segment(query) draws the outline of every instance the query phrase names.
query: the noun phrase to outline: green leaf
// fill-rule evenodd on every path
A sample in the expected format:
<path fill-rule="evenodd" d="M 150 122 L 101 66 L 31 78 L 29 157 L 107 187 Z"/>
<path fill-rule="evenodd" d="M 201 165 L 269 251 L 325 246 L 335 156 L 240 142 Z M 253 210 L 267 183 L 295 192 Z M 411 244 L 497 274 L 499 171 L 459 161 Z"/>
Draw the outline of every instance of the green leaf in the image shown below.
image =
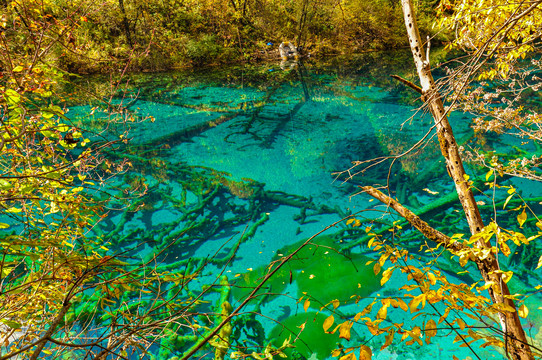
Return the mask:
<path fill-rule="evenodd" d="M 2 319 L 0 321 L 9 327 L 13 329 L 20 329 L 22 327 L 21 324 L 18 323 L 14 321 Z"/>
<path fill-rule="evenodd" d="M 11 105 L 20 103 L 21 99 L 20 94 L 15 91 L 11 89 L 9 89 L 5 91 L 5 96 L 7 103 Z"/>
<path fill-rule="evenodd" d="M 55 114 L 49 111 L 42 111 L 42 117 L 46 119 L 50 119 L 50 118 L 54 117 Z"/>
<path fill-rule="evenodd" d="M 61 108 L 57 105 L 49 105 L 49 109 L 54 112 L 59 114 L 63 114 L 65 112 L 63 112 L 62 108 Z"/>
<path fill-rule="evenodd" d="M 11 273 L 14 268 L 15 267 L 9 267 L 6 266 L 2 267 L 2 277 L 5 277 Z"/>
<path fill-rule="evenodd" d="M 0 179 L 0 189 L 5 190 L 12 188 L 13 186 L 10 182 L 4 179 Z"/>

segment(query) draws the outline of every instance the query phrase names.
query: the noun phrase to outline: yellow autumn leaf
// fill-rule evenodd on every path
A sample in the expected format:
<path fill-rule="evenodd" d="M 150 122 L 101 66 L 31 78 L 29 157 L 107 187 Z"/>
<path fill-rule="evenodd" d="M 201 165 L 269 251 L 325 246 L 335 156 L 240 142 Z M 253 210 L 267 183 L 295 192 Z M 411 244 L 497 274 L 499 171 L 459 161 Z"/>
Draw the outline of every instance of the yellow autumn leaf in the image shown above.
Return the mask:
<path fill-rule="evenodd" d="M 382 274 L 381 282 L 381 286 L 383 286 L 390 278 L 393 273 L 393 272 L 395 268 L 392 267 L 385 270 L 384 271 Z"/>
<path fill-rule="evenodd" d="M 489 346 L 504 348 L 505 346 L 505 344 L 501 341 L 495 339 L 491 339 L 480 345 L 480 348 L 485 348 Z"/>
<path fill-rule="evenodd" d="M 438 322 L 439 324 L 445 320 L 449 314 L 451 309 L 449 308 L 451 307 L 447 307 L 445 310 L 444 314 L 439 318 L 439 322 Z"/>
<path fill-rule="evenodd" d="M 490 306 L 492 307 L 489 307 L 495 310 L 495 311 L 502 312 L 507 312 L 511 313 L 515 312 L 515 309 L 511 306 L 507 304 L 503 303 L 496 303 Z"/>
<path fill-rule="evenodd" d="M 426 344 L 430 344 L 430 339 L 435 336 L 436 336 L 437 332 L 437 329 L 435 321 L 432 319 L 431 319 L 426 323 L 425 328 L 425 332 L 426 340 L 425 338 Z"/>
<path fill-rule="evenodd" d="M 522 212 L 517 217 L 518 222 L 520 227 L 521 228 L 527 219 L 527 215 L 525 209 L 525 207 Z"/>
<path fill-rule="evenodd" d="M 308 309 L 310 305 L 310 300 L 308 299 L 306 299 L 304 303 L 303 307 L 305 311 L 305 313 Z"/>
<path fill-rule="evenodd" d="M 363 311 L 362 311 L 360 316 L 362 316 L 368 314 L 372 309 L 373 304 L 370 304 L 366 306 Z"/>
<path fill-rule="evenodd" d="M 503 211 L 506 207 L 506 206 L 510 200 L 513 196 L 514 195 L 512 192 L 512 194 L 508 196 L 504 203 L 503 207 Z M 510 193 L 510 190 L 507 192 Z"/>
<path fill-rule="evenodd" d="M 501 241 L 499 245 L 500 245 L 501 251 L 503 254 L 504 255 L 507 257 L 510 255 L 511 251 L 509 247 L 506 243 L 507 242 Z"/>
<path fill-rule="evenodd" d="M 541 266 L 542 268 L 542 256 L 541 256 L 538 261 L 538 263 L 536 269 L 540 268 Z"/>
<path fill-rule="evenodd" d="M 342 338 L 347 340 L 348 342 L 350 339 L 350 335 L 351 337 L 350 330 L 353 325 L 353 323 L 352 321 L 348 321 L 343 323 L 342 323 L 339 328 L 339 338 Z"/>
<path fill-rule="evenodd" d="M 339 360 L 356 360 L 356 357 L 354 353 L 352 352 L 348 354 L 341 357 L 340 358 Z"/>
<path fill-rule="evenodd" d="M 337 299 L 335 299 L 331 301 L 332 304 L 335 310 L 336 309 L 339 307 L 340 303 L 341 302 Z"/>
<path fill-rule="evenodd" d="M 477 340 L 484 339 L 487 337 L 485 337 L 481 334 L 472 330 L 473 329 L 468 329 L 468 334 L 472 339 L 476 341 Z"/>
<path fill-rule="evenodd" d="M 375 321 L 374 323 L 370 321 L 368 321 L 367 320 L 366 325 L 371 334 L 375 336 L 381 334 L 383 331 L 379 329 L 378 324 L 379 323 Z"/>
<path fill-rule="evenodd" d="M 416 326 L 409 333 L 409 334 L 412 338 L 413 339 L 405 344 L 409 345 L 415 342 L 419 343 L 417 344 L 421 346 L 424 344 L 420 338 L 421 336 L 421 328 Z"/>
<path fill-rule="evenodd" d="M 331 315 L 330 316 L 326 318 L 323 324 L 323 331 L 327 333 L 329 328 L 333 325 L 334 321 L 334 317 L 335 316 Z"/>
<path fill-rule="evenodd" d="M 382 320 L 386 319 L 387 315 L 387 310 L 388 306 L 384 305 L 379 309 L 379 310 L 376 316 L 377 319 L 382 319 Z"/>
<path fill-rule="evenodd" d="M 424 302 L 426 294 L 421 294 L 412 299 L 409 305 L 410 311 L 412 313 L 413 313 L 418 310 L 418 306 L 423 299 Z M 424 307 L 423 305 L 422 308 Z"/>
<path fill-rule="evenodd" d="M 394 337 L 395 331 L 396 330 L 392 329 L 391 330 L 385 337 L 385 342 L 381 347 L 380 349 L 381 351 L 388 347 L 390 344 L 391 346 Z"/>
<path fill-rule="evenodd" d="M 353 320 L 354 322 L 358 322 L 362 315 L 361 311 L 360 313 L 357 313 L 354 318 Z"/>
<path fill-rule="evenodd" d="M 381 268 L 381 264 L 377 262 L 376 262 L 373 268 L 374 274 L 377 275 L 380 273 Z"/>
<path fill-rule="evenodd" d="M 369 347 L 365 345 L 361 345 L 360 348 L 360 353 L 359 360 L 371 360 L 372 358 L 372 351 Z"/>
<path fill-rule="evenodd" d="M 512 271 L 503 271 L 502 274 L 502 280 L 506 283 L 508 283 L 510 281 L 514 274 Z"/>
<path fill-rule="evenodd" d="M 439 193 L 440 192 L 429 190 L 431 189 L 425 188 L 421 190 L 428 192 L 426 193 L 428 193 L 432 195 L 438 195 Z"/>
<path fill-rule="evenodd" d="M 487 172 L 485 177 L 486 181 L 488 181 L 490 177 L 494 174 L 494 170 L 492 168 L 489 172 L 488 170 L 488 174 Z"/>
<path fill-rule="evenodd" d="M 399 298 L 397 300 L 400 308 L 404 311 L 406 312 L 409 308 L 408 306 L 403 299 Z"/>
<path fill-rule="evenodd" d="M 429 281 L 430 281 L 431 285 L 436 285 L 436 277 L 433 273 L 429 272 L 427 276 Z"/>
<path fill-rule="evenodd" d="M 524 305 L 526 304 L 522 304 L 518 309 L 518 315 L 523 318 L 526 318 L 528 316 L 529 312 L 528 308 Z"/>

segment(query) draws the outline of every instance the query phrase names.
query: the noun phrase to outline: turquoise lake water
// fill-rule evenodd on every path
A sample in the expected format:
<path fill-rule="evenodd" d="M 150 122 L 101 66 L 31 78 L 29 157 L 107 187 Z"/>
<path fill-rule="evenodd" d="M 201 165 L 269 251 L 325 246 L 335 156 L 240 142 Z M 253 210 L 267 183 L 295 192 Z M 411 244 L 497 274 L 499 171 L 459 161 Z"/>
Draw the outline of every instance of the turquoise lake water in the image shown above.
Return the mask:
<path fill-rule="evenodd" d="M 407 279 L 397 273 L 383 288 L 367 262 L 377 256 L 367 248 L 366 226 L 385 230 L 399 217 L 385 213 L 386 208 L 359 192 L 359 185 L 389 186 L 392 195 L 415 212 L 447 196 L 452 199 L 440 207 L 420 214 L 426 221 L 448 234 L 468 231 L 443 163 L 435 135 L 430 130 L 433 119 L 419 111 L 416 96 L 388 76 L 396 73 L 411 79 L 409 54 L 371 54 L 348 61 L 334 59 L 290 67 L 277 63 L 246 67 L 211 68 L 188 73 L 146 74 L 130 77 L 126 91 L 114 98 L 112 102 L 127 104 L 126 123 L 111 125 L 105 134 L 113 138 L 126 130 L 131 142 L 110 155 L 131 160 L 134 170 L 114 180 L 112 185 L 147 184 L 148 194 L 131 201 L 136 212 L 112 211 L 98 231 L 119 251 L 144 243 L 134 255 L 148 260 L 157 251 L 168 269 L 185 269 L 187 263 L 206 264 L 190 291 L 197 294 L 203 283 L 216 282 L 224 274 L 235 286 L 228 298 L 234 308 L 239 305 L 269 263 L 287 255 L 293 246 L 333 225 L 313 241 L 313 246 L 273 279 L 265 290 L 274 296 L 257 296 L 234 321 L 231 351 L 262 351 L 271 339 L 283 339 L 289 330 L 299 349 L 298 358 L 326 359 L 339 341 L 338 335 L 324 334 L 320 323 L 332 313 L 333 306 L 321 309 L 333 299 L 342 301 L 334 316 L 350 320 L 375 298 L 394 297 Z M 453 343 L 455 332 L 443 329 L 428 346 L 406 345 L 398 341 L 383 351 L 384 336 L 373 336 L 363 324 L 353 326 L 351 341 L 341 340 L 345 347 L 367 345 L 373 349 L 373 359 L 476 359 L 475 355 L 459 342 Z M 416 320 L 412 313 L 390 308 L 386 322 L 421 325 L 440 310 L 427 306 Z M 191 343 L 181 339 L 164 341 L 152 349 L 157 358 L 181 357 Z M 417 252 L 424 240 L 405 225 L 404 233 L 389 241 L 400 242 L 423 261 L 429 261 L 427 254 Z M 468 115 L 454 114 L 451 119 L 459 143 L 472 141 Z M 477 280 L 476 274 L 452 277 L 458 267 L 454 260 L 441 260 L 440 266 L 453 282 Z M 529 336 L 535 337 L 541 324 L 537 297 L 529 299 L 531 326 Z M 539 196 L 538 184 L 519 180 L 514 183 L 526 197 Z M 473 344 L 480 359 L 503 359 L 502 355 L 492 347 L 479 349 Z M 217 311 L 218 292 L 203 295 L 208 304 L 201 311 Z M 389 157 L 404 152 L 424 137 L 423 146 L 394 161 Z M 83 120 L 99 129 L 103 111 Z M 516 285 L 519 290 L 539 280 L 525 275 Z M 89 111 L 91 106 L 72 107 L 70 115 L 75 118 Z M 353 214 L 362 226 L 354 227 L 342 220 Z M 208 346 L 198 356 L 213 359 L 214 349 Z M 189 336 L 191 331 L 178 328 L 178 336 Z M 474 176 L 486 173 L 479 169 L 469 169 Z M 310 294 L 309 309 L 302 309 Z M 488 202 L 482 192 L 476 199 Z M 487 211 L 485 221 L 495 213 Z M 281 332 L 280 322 L 289 329 Z M 298 328 L 306 320 L 304 331 Z"/>

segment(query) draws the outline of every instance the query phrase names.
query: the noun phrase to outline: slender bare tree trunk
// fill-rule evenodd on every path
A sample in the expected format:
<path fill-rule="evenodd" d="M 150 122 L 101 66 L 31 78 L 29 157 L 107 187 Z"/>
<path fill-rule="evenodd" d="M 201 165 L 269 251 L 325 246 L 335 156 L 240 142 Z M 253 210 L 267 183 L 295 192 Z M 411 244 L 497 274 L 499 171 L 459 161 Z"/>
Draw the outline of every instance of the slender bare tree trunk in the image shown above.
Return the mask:
<path fill-rule="evenodd" d="M 411 0 L 401 0 L 404 17 L 410 45 L 420 81 L 422 93 L 422 98 L 430 110 L 435 122 L 442 155 L 445 159 L 448 171 L 454 182 L 472 234 L 476 234 L 485 228 L 477 205 L 467 180 L 467 176 L 460 157 L 457 144 L 451 127 L 448 121 L 441 97 L 437 90 L 431 73 L 429 60 L 425 53 L 418 29 L 416 19 Z M 506 284 L 503 280 L 499 265 L 490 243 L 481 240 L 475 244 L 478 248 L 490 250 L 488 258 L 475 260 L 483 279 L 487 282 L 492 282 L 496 284 L 488 289 L 491 298 L 494 303 L 505 304 L 516 310 L 514 302 L 506 296 L 511 294 Z M 517 310 L 513 312 L 504 312 L 499 314 L 505 338 L 506 349 L 513 360 L 530 360 L 534 359 L 518 315 Z"/>
<path fill-rule="evenodd" d="M 119 0 L 119 7 L 122 13 L 123 19 L 123 25 L 126 37 L 130 47 L 131 48 L 133 49 L 134 44 L 133 43 L 131 32 L 128 19 L 127 16 L 124 5 L 124 0 Z"/>

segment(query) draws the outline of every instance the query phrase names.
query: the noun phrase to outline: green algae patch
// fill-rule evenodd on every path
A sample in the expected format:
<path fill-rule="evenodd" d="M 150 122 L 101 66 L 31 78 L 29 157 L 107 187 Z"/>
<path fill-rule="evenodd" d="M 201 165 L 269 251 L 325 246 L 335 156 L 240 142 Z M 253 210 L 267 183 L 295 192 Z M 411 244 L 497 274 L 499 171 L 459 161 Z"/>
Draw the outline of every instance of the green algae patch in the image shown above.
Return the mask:
<path fill-rule="evenodd" d="M 314 305 L 318 308 L 336 299 L 344 303 L 366 297 L 381 288 L 380 281 L 380 275 L 374 275 L 373 266 L 366 264 L 371 258 L 361 254 L 344 254 L 337 250 L 339 245 L 335 239 L 329 236 L 321 236 L 314 239 L 299 251 L 270 278 L 258 293 L 260 296 L 265 293 L 270 294 L 279 294 L 283 292 L 288 284 L 297 284 L 297 297 L 307 296 L 315 300 Z M 240 274 L 234 282 L 232 293 L 233 298 L 239 301 L 244 299 L 262 280 L 269 271 L 270 266 L 263 266 L 246 273 Z M 301 241 L 278 250 L 276 256 L 273 260 L 275 266 L 280 262 L 281 258 L 287 256 L 300 247 L 306 240 Z"/>
<path fill-rule="evenodd" d="M 269 271 L 269 266 L 263 266 L 247 272 L 240 274 L 233 281 L 232 292 L 232 297 L 238 301 L 241 301 L 245 299 L 263 279 Z M 269 296 L 263 294 L 281 294 L 285 289 L 289 282 L 290 274 L 289 270 L 285 267 L 282 267 L 269 279 L 255 295 L 261 299 L 264 296 Z"/>
<path fill-rule="evenodd" d="M 351 254 L 347 256 L 335 253 L 329 253 L 324 256 L 319 257 L 312 262 L 303 270 L 298 273 L 296 279 L 298 286 L 298 296 L 300 297 L 305 294 L 317 300 L 321 305 L 325 305 L 333 300 L 338 299 L 341 303 L 345 303 L 370 296 L 374 292 L 381 288 L 380 281 L 380 276 L 375 275 L 372 266 L 365 265 L 367 261 L 372 260 L 368 257 L 360 254 Z"/>
<path fill-rule="evenodd" d="M 283 350 L 289 359 L 297 358 L 294 353 L 301 355 L 306 359 L 313 358 L 322 360 L 330 357 L 332 352 L 337 346 L 339 338 L 335 335 L 324 333 L 323 326 L 325 319 L 329 316 L 322 313 L 308 312 L 290 316 L 272 329 L 269 337 L 277 348 L 282 345 L 286 339 L 290 338 L 290 343 L 296 347 Z"/>
<path fill-rule="evenodd" d="M 336 299 L 344 303 L 368 296 L 375 291 L 381 288 L 379 275 L 374 275 L 373 266 L 366 264 L 371 258 L 361 254 L 344 254 L 338 250 L 340 244 L 332 236 L 321 236 L 314 239 L 296 254 L 289 263 L 290 267 L 295 270 L 294 277 L 298 287 L 298 297 L 308 295 L 319 302 L 318 308 Z M 279 253 L 285 256 L 299 247 L 304 241 L 280 249 Z"/>

